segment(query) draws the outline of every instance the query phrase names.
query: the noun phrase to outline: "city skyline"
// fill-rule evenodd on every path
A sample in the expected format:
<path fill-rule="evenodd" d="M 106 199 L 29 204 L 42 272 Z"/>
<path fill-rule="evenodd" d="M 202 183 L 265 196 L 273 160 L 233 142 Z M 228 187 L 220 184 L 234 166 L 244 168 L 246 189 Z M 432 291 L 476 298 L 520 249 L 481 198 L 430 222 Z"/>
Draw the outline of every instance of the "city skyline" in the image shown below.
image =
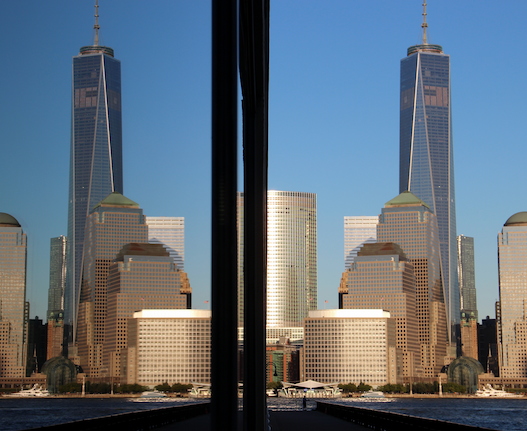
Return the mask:
<path fill-rule="evenodd" d="M 421 2 L 384 2 L 381 6 L 337 1 L 329 5 L 318 1 L 302 7 L 296 1 L 273 4 L 271 15 L 270 159 L 269 188 L 318 194 L 319 308 L 337 308 L 339 279 L 342 273 L 343 216 L 378 215 L 380 205 L 398 192 L 398 162 L 399 66 L 408 46 L 421 42 Z M 145 8 L 139 1 L 100 1 L 101 44 L 114 47 L 122 64 L 124 175 L 127 196 L 140 203 L 146 215 L 186 217 L 185 267 L 193 288 L 194 308 L 204 308 L 210 297 L 210 6 L 205 0 L 186 4 L 161 0 Z M 521 72 L 525 57 L 512 48 L 511 40 L 520 40 L 527 6 L 517 0 L 497 5 L 468 0 L 460 4 L 429 3 L 428 8 L 429 42 L 441 44 L 452 61 L 452 100 L 455 131 L 456 187 L 458 233 L 474 237 L 479 317 L 494 316 L 494 301 L 498 299 L 496 237 L 509 215 L 526 209 L 522 197 L 511 185 L 521 184 L 524 140 L 520 127 L 526 112 L 521 101 L 527 90 Z M 93 40 L 93 1 L 73 2 L 58 0 L 48 4 L 20 2 L 6 4 L 3 34 L 10 42 L 6 52 L 12 67 L 5 69 L 2 142 L 9 150 L 0 163 L 0 211 L 14 215 L 28 234 L 28 295 L 31 316 L 45 317 L 49 282 L 49 239 L 67 233 L 67 194 L 71 97 L 71 58 Z M 474 217 L 474 212 L 490 193 L 496 199 L 483 217 Z M 499 163 L 499 155 L 515 154 Z M 39 63 L 39 75 L 33 72 Z"/>

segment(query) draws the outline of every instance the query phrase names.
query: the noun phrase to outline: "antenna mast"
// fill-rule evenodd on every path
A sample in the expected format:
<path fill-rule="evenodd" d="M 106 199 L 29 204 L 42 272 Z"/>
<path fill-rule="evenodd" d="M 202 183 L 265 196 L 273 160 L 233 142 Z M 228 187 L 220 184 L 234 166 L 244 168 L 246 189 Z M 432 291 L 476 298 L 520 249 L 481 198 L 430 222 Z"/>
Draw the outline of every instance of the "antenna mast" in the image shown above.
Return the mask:
<path fill-rule="evenodd" d="M 96 0 L 95 3 L 95 13 L 94 17 L 95 17 L 94 31 L 94 46 L 98 46 L 99 44 L 99 31 L 100 27 L 98 21 L 99 16 L 98 11 L 99 6 L 98 5 L 98 0 Z"/>
<path fill-rule="evenodd" d="M 423 30 L 423 34 L 422 43 L 423 45 L 427 45 L 428 44 L 427 37 L 427 31 L 428 25 L 426 21 L 427 12 L 426 11 L 427 4 L 426 0 L 424 0 L 423 4 L 423 11 L 422 16 L 423 14 L 423 22 L 421 25 L 421 26 Z"/>

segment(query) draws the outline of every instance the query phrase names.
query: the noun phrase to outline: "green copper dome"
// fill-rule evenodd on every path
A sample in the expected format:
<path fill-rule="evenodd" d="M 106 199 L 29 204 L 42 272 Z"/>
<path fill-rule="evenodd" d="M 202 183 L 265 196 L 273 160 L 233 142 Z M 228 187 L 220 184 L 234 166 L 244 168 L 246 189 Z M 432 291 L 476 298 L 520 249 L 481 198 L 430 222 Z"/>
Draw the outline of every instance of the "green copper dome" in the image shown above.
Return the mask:
<path fill-rule="evenodd" d="M 6 213 L 4 213 L 0 212 L 0 226 L 10 226 L 21 227 L 21 226 L 17 220 L 12 216 Z"/>
<path fill-rule="evenodd" d="M 127 198 L 121 194 L 117 192 L 113 192 L 109 195 L 98 204 L 94 207 L 96 208 L 100 206 L 121 206 L 139 208 L 139 204 Z"/>
<path fill-rule="evenodd" d="M 527 212 L 525 211 L 523 212 L 519 212 L 513 215 L 505 222 L 504 226 L 525 225 L 527 225 Z"/>
<path fill-rule="evenodd" d="M 396 197 L 386 203 L 384 207 L 410 206 L 424 206 L 429 209 L 428 205 L 409 191 L 405 191 L 400 194 Z"/>

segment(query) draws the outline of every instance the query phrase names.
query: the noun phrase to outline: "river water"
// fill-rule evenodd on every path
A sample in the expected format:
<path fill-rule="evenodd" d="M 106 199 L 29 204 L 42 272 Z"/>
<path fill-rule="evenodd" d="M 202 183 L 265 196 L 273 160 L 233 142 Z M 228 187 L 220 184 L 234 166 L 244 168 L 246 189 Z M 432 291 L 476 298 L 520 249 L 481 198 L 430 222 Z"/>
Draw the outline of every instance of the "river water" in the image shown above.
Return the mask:
<path fill-rule="evenodd" d="M 527 430 L 527 399 L 425 398 L 427 399 L 388 398 L 383 401 L 365 401 L 358 399 L 344 399 L 331 402 L 336 402 L 354 406 L 401 413 L 409 415 L 431 418 L 506 431 Z M 197 401 L 185 399 L 174 399 L 169 402 L 138 402 L 131 399 L 119 398 L 105 399 L 91 398 L 82 399 L 74 398 L 54 398 L 16 399 L 0 398 L 0 431 L 22 430 L 78 420 L 148 409 L 172 406 Z M 291 411 L 302 409 L 302 400 L 268 398 L 268 406 L 270 410 Z M 314 400 L 308 400 L 308 408 L 314 408 L 315 404 Z"/>

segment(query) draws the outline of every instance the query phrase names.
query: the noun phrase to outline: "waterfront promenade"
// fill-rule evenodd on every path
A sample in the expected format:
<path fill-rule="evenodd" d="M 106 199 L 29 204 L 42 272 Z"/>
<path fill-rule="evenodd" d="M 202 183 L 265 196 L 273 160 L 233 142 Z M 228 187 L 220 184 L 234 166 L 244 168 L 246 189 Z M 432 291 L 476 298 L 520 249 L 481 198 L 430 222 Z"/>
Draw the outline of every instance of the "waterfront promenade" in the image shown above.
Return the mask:
<path fill-rule="evenodd" d="M 270 411 L 270 426 L 271 431 L 289 431 L 297 429 L 303 431 L 318 431 L 328 429 L 335 431 L 362 431 L 368 429 L 366 428 L 332 416 L 313 410 L 308 411 Z M 184 430 L 201 431 L 209 431 L 211 426 L 210 419 L 210 414 L 208 414 L 157 428 L 155 430 L 174 431 Z M 238 415 L 238 431 L 243 429 L 242 423 L 243 417 L 241 411 Z"/>

